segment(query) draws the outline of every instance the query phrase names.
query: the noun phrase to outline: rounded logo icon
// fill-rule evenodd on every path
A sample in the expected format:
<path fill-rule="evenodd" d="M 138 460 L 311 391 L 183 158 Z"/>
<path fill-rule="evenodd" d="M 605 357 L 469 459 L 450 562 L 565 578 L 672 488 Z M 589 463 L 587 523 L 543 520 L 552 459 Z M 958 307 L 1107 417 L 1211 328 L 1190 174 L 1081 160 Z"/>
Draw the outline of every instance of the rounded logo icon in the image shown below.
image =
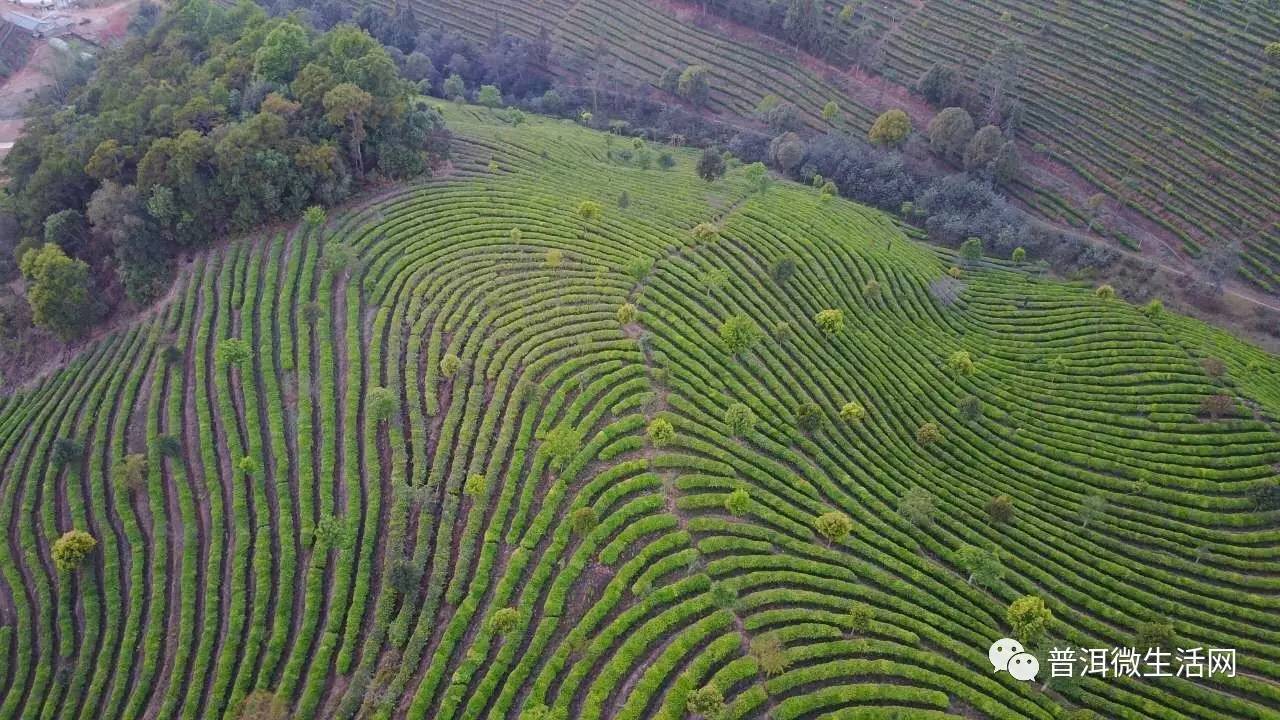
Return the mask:
<path fill-rule="evenodd" d="M 1029 681 L 1034 679 L 1038 673 L 1039 667 L 1037 658 L 1032 654 L 1025 652 L 1021 652 L 1014 655 L 1008 660 L 1007 669 L 1010 674 L 1016 679 L 1022 681 Z"/>
<path fill-rule="evenodd" d="M 991 645 L 988 656 L 993 666 L 993 670 L 996 672 L 1007 670 L 1009 659 L 1013 656 L 1024 651 L 1023 647 L 1017 640 L 1010 638 L 1001 638 Z"/>

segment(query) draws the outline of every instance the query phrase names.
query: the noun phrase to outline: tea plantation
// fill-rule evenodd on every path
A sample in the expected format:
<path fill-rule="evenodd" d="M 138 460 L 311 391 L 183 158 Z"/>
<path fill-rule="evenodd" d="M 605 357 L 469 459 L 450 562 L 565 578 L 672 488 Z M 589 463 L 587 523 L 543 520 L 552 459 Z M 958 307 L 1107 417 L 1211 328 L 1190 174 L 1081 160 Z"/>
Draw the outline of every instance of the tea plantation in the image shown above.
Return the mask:
<path fill-rule="evenodd" d="M 129 328 L 104 338 L 40 385 L 0 401 L 0 718 L 774 718 L 1054 718 L 1086 708 L 1105 718 L 1275 718 L 1280 711 L 1280 514 L 1256 502 L 1280 464 L 1280 360 L 1195 321 L 1127 304 L 1091 287 L 1055 283 L 1002 259 L 965 262 L 918 242 L 891 217 L 795 184 L 754 180 L 739 166 L 713 184 L 696 176 L 694 152 L 648 147 L 566 123 L 458 106 L 443 109 L 456 137 L 452 170 L 273 236 L 229 243 L 185 265 L 170 300 Z M 991 669 L 987 647 L 1013 631 L 1005 611 L 1023 596 L 1039 596 L 1053 615 L 1037 647 L 1131 647 L 1144 626 L 1168 621 L 1178 646 L 1236 649 L 1235 676 L 1053 680 L 1020 681 Z M 644 169 L 635 158 L 667 152 L 673 161 Z"/>

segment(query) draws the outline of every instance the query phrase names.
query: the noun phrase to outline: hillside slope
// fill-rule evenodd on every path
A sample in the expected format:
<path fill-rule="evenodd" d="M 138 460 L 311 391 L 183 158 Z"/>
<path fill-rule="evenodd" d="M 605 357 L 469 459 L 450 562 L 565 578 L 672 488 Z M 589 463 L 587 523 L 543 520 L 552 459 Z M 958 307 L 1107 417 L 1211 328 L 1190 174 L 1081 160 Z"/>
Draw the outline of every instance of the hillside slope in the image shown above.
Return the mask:
<path fill-rule="evenodd" d="M 1107 717 L 1264 718 L 1280 711 L 1277 513 L 1255 513 L 1251 493 L 1274 480 L 1280 456 L 1280 361 L 1196 322 L 1155 314 L 995 263 L 963 271 L 961 287 L 942 281 L 954 259 L 906 237 L 888 216 L 787 183 L 755 188 L 738 168 L 711 186 L 695 177 L 692 152 L 677 151 L 673 170 L 644 170 L 612 160 L 610 150 L 630 141 L 539 118 L 511 127 L 495 112 L 445 108 L 459 148 L 449 175 L 387 193 L 315 230 L 226 245 L 185 269 L 174 302 L 137 327 L 101 342 L 37 388 L 0 402 L 0 717 L 222 718 L 255 689 L 276 693 L 298 717 L 513 718 L 542 704 L 575 718 L 683 718 L 690 693 L 709 684 L 724 692 L 727 717 L 1049 718 L 1079 704 Z M 1184 645 L 1239 649 L 1237 677 L 1090 680 L 1049 690 L 991 672 L 986 648 L 1008 632 L 1005 607 L 1026 594 L 1041 595 L 1054 615 L 1050 638 L 1077 647 L 1129 645 L 1139 623 L 1168 616 Z M 965 544 L 997 548 L 1006 572 L 988 588 L 969 583 L 953 552 Z M 71 527 L 88 530 L 100 543 L 77 574 L 56 571 L 50 543 Z M 738 315 L 763 332 L 755 344 L 731 356 L 721 338 L 723 323 Z M 937 508 L 933 522 L 914 526 L 898 509 L 910 488 L 929 491 Z M 113 465 L 132 452 L 147 456 L 145 482 L 133 493 L 113 481 Z M 790 666 L 768 678 L 749 647 L 764 636 L 777 638 Z M 835 510 L 852 519 L 852 534 L 825 543 L 813 519 Z M 983 508 L 996 493 L 1013 499 L 1013 519 L 992 524 Z M 1233 397 L 1231 419 L 1199 417 L 1204 397 Z M 843 311 L 844 330 L 828 336 L 813 321 L 824 308 Z M 734 435 L 725 415 L 736 403 L 757 420 Z M 783 256 L 795 259 L 795 276 L 779 285 L 770 269 Z M 958 350 L 975 360 L 973 375 L 947 369 Z M 1107 508 L 1085 524 L 1080 507 L 1095 494 Z M 229 364 L 232 337 L 246 340 L 249 358 Z M 795 414 L 812 402 L 814 426 L 802 431 Z M 871 607 L 871 622 L 855 628 L 853 606 Z M 941 441 L 921 443 L 920 427 L 933 423 Z M 1205 358 L 1221 359 L 1226 375 L 1205 373 Z M 858 422 L 840 414 L 853 401 L 866 411 Z M 982 412 L 964 417 L 971 396 Z"/>
<path fill-rule="evenodd" d="M 503 0 L 448 1 L 415 5 L 424 24 L 441 23 L 481 39 L 496 25 L 533 37 L 546 27 L 572 65 L 590 66 L 598 56 L 613 71 L 636 82 L 655 84 L 671 64 L 702 64 L 711 70 L 713 111 L 748 116 L 767 93 L 795 102 L 813 129 L 833 127 L 820 117 L 825 102 L 837 100 L 843 112 L 833 126 L 865 134 L 875 116 L 887 108 L 905 104 L 920 130 L 935 111 L 905 92 L 935 62 L 955 66 L 969 86 L 981 85 L 982 69 L 1002 41 L 1018 41 L 1027 51 L 1009 91 L 1026 110 L 1018 140 L 1030 165 L 1027 180 L 1013 189 L 1018 198 L 1051 221 L 1098 228 L 1097 216 L 1117 212 L 1123 221 L 1109 223 L 1104 233 L 1131 246 L 1145 244 L 1156 257 L 1173 247 L 1186 258 L 1223 242 L 1241 250 L 1240 279 L 1269 292 L 1280 291 L 1280 202 L 1274 189 L 1280 173 L 1280 131 L 1273 119 L 1280 104 L 1280 60 L 1269 60 L 1263 49 L 1280 38 L 1280 6 L 1266 2 L 1180 3 L 1150 0 L 1118 7 L 1114 3 L 992 0 L 981 2 L 825 2 L 824 26 L 840 38 L 835 48 L 855 47 L 875 77 L 852 68 L 849 52 L 838 50 L 819 60 L 737 22 L 761 3 L 727 1 L 646 3 L 639 0 L 549 0 L 531 4 Z M 844 6 L 857 10 L 846 22 L 838 19 Z M 1089 201 L 1097 193 L 1107 202 Z"/>

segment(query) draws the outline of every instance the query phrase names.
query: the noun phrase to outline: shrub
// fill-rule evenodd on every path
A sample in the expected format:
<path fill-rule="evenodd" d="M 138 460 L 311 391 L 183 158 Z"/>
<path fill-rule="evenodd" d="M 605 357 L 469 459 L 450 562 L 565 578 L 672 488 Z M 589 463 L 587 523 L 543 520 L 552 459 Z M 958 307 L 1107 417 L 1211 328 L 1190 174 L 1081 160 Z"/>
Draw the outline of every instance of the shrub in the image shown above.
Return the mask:
<path fill-rule="evenodd" d="M 1090 522 L 1101 517 L 1105 514 L 1107 506 L 1107 501 L 1103 496 L 1094 494 L 1085 496 L 1081 501 L 1081 505 L 1079 513 L 1082 526 L 1087 527 Z"/>
<path fill-rule="evenodd" d="M 871 606 L 863 602 L 856 602 L 851 606 L 849 611 L 851 630 L 855 633 L 864 633 L 868 631 L 875 615 L 874 610 Z"/>
<path fill-rule="evenodd" d="M 898 508 L 901 515 L 914 525 L 921 526 L 931 524 L 936 512 L 933 495 L 923 488 L 918 486 L 910 489 L 902 496 Z"/>
<path fill-rule="evenodd" d="M 1158 299 L 1153 299 L 1143 306 L 1142 311 L 1144 315 L 1150 318 L 1155 318 L 1160 316 L 1163 311 L 1163 303 Z"/>
<path fill-rule="evenodd" d="M 57 569 L 62 572 L 73 572 L 78 569 L 86 557 L 95 549 L 97 542 L 90 533 L 80 530 L 73 529 L 66 532 L 54 542 L 51 551 L 53 561 Z"/>
<path fill-rule="evenodd" d="M 402 596 L 408 596 L 415 592 L 421 583 L 422 575 L 422 569 L 409 558 L 400 558 L 393 562 L 388 571 L 388 583 L 391 588 Z"/>
<path fill-rule="evenodd" d="M 753 411 L 746 405 L 742 403 L 735 403 L 726 408 L 724 420 L 729 429 L 730 434 L 734 436 L 742 436 L 751 432 L 754 428 L 756 417 Z"/>
<path fill-rule="evenodd" d="M 940 111 L 930 122 L 927 129 L 931 151 L 943 157 L 956 161 L 960 161 L 975 131 L 975 124 L 970 114 L 962 108 L 950 107 Z"/>
<path fill-rule="evenodd" d="M 370 417 L 377 423 L 385 422 L 391 419 L 398 407 L 398 399 L 392 391 L 384 387 L 376 386 L 371 388 L 368 394 L 367 404 Z"/>
<path fill-rule="evenodd" d="M 792 664 L 784 646 L 775 633 L 761 636 L 752 639 L 749 646 L 749 653 L 766 676 L 773 677 L 785 672 Z"/>
<path fill-rule="evenodd" d="M 735 516 L 744 516 L 748 511 L 750 507 L 750 496 L 746 489 L 739 487 L 730 493 L 725 500 L 724 505 L 726 511 Z"/>
<path fill-rule="evenodd" d="M 1234 414 L 1235 410 L 1235 399 L 1231 395 L 1224 393 L 1219 393 L 1203 398 L 1200 405 L 1201 412 L 1208 414 L 1211 418 L 1216 420 L 1220 417 Z"/>
<path fill-rule="evenodd" d="M 982 239 L 978 237 L 969 237 L 960 245 L 960 256 L 964 260 L 966 265 L 972 266 L 982 260 L 984 251 Z"/>
<path fill-rule="evenodd" d="M 1015 600 L 1009 607 L 1006 614 L 1006 619 L 1013 631 L 1016 638 L 1026 646 L 1033 646 L 1044 635 L 1053 619 L 1052 613 L 1045 605 L 1043 599 L 1037 596 L 1029 595 Z"/>
<path fill-rule="evenodd" d="M 936 106 L 950 105 L 960 97 L 960 84 L 958 71 L 952 66 L 941 63 L 935 63 L 929 67 L 917 81 L 914 87 L 916 91 L 932 104 Z"/>
<path fill-rule="evenodd" d="M 993 125 L 988 125 L 981 128 L 974 134 L 965 148 L 963 158 L 963 164 L 966 171 L 980 171 L 986 169 L 988 165 L 994 161 L 1005 142 L 1004 137 L 999 128 Z"/>
<path fill-rule="evenodd" d="M 84 444 L 75 438 L 59 438 L 54 441 L 51 456 L 54 467 L 60 469 L 80 462 L 84 452 Z"/>
<path fill-rule="evenodd" d="M 967 421 L 973 421 L 982 416 L 982 408 L 980 400 L 976 396 L 970 395 L 966 395 L 957 402 L 957 411 L 961 418 Z"/>
<path fill-rule="evenodd" d="M 618 308 L 617 315 L 618 322 L 623 325 L 627 325 L 635 322 L 638 316 L 638 309 L 633 303 L 624 303 Z"/>
<path fill-rule="evenodd" d="M 830 336 L 842 332 L 844 325 L 844 316 L 842 311 L 837 309 L 824 309 L 816 314 L 814 319 L 816 324 L 821 331 Z"/>
<path fill-rule="evenodd" d="M 819 534 L 830 544 L 843 539 L 853 531 L 853 522 L 845 513 L 837 511 L 831 511 L 815 518 L 814 525 Z"/>
<path fill-rule="evenodd" d="M 439 364 L 439 368 L 442 375 L 447 378 L 453 378 L 461 367 L 461 360 L 456 354 L 450 353 L 445 353 L 441 359 Z"/>
<path fill-rule="evenodd" d="M 707 684 L 690 695 L 686 703 L 686 709 L 689 714 L 700 716 L 709 720 L 720 717 L 724 709 L 724 696 L 720 689 L 714 684 Z"/>
<path fill-rule="evenodd" d="M 1274 41 L 1267 44 L 1264 48 L 1264 54 L 1272 63 L 1280 63 L 1280 41 Z"/>
<path fill-rule="evenodd" d="M 793 336 L 793 331 L 790 323 L 783 321 L 779 321 L 774 328 L 774 338 L 780 343 L 787 343 Z"/>
<path fill-rule="evenodd" d="M 953 559 L 955 563 L 968 573 L 968 583 L 987 588 L 994 588 L 1003 578 L 1004 569 L 995 550 L 986 550 L 970 545 L 963 545 L 953 553 Z"/>
<path fill-rule="evenodd" d="M 216 358 L 221 364 L 226 365 L 242 366 L 251 360 L 253 355 L 251 347 L 247 341 L 239 338 L 226 338 L 219 343 L 216 350 Z"/>
<path fill-rule="evenodd" d="M 811 432 L 820 428 L 823 424 L 823 414 L 820 407 L 816 403 L 808 402 L 802 402 L 795 408 L 795 415 L 796 423 L 800 430 L 804 432 Z"/>
<path fill-rule="evenodd" d="M 722 342 L 730 354 L 737 355 L 747 350 L 755 344 L 763 337 L 762 333 L 756 323 L 744 315 L 736 315 L 727 319 L 721 326 L 719 330 L 719 335 Z"/>
<path fill-rule="evenodd" d="M 1010 258 L 1012 262 L 1018 265 L 1023 264 L 1026 260 L 1027 253 L 1023 247 L 1019 246 L 1012 251 Z"/>
<path fill-rule="evenodd" d="M 700 223 L 693 228 L 692 234 L 695 239 L 700 242 L 705 242 L 713 240 L 718 236 L 719 230 L 713 223 Z"/>
<path fill-rule="evenodd" d="M 794 276 L 797 268 L 797 264 L 794 258 L 790 256 L 781 256 L 772 263 L 770 270 L 770 275 L 775 282 L 780 285 L 786 285 L 789 280 Z"/>
<path fill-rule="evenodd" d="M 699 177 L 708 182 L 713 182 L 722 178 L 726 171 L 726 163 L 722 153 L 712 148 L 707 148 L 703 152 L 698 161 L 696 170 Z"/>
<path fill-rule="evenodd" d="M 487 485 L 487 481 L 484 475 L 478 474 L 470 474 L 464 482 L 463 489 L 464 494 L 474 499 L 480 497 L 485 493 Z"/>
<path fill-rule="evenodd" d="M 520 620 L 520 615 L 519 611 L 512 607 L 504 607 L 493 612 L 488 621 L 488 628 L 491 633 L 497 635 L 504 635 L 515 629 Z"/>
<path fill-rule="evenodd" d="M 115 464 L 112 474 L 113 482 L 118 491 L 129 495 L 133 495 L 146 487 L 148 476 L 148 460 L 146 454 L 134 453 L 125 456 Z"/>
<path fill-rule="evenodd" d="M 895 108 L 887 111 L 878 117 L 868 132 L 868 139 L 876 145 L 895 147 L 903 143 L 911 131 L 911 120 L 903 110 Z"/>
<path fill-rule="evenodd" d="M 863 287 L 862 293 L 865 298 L 872 299 L 878 298 L 882 292 L 880 283 L 872 278 Z"/>
<path fill-rule="evenodd" d="M 664 418 L 657 418 L 650 422 L 647 429 L 647 434 L 650 444 L 656 448 L 664 447 L 673 441 L 676 433 L 674 427 L 670 421 Z"/>
<path fill-rule="evenodd" d="M 717 581 L 712 583 L 709 589 L 709 594 L 715 606 L 722 609 L 732 609 L 737 605 L 738 597 L 738 593 L 733 587 L 726 583 Z"/>
<path fill-rule="evenodd" d="M 986 512 L 991 522 L 996 524 L 1007 523 L 1013 519 L 1015 510 L 1013 500 L 1008 494 L 1000 494 L 992 497 L 988 502 L 985 507 Z"/>
<path fill-rule="evenodd" d="M 961 350 L 953 353 L 948 359 L 946 365 L 952 371 L 964 376 L 972 376 L 976 371 L 976 366 L 969 352 Z"/>
<path fill-rule="evenodd" d="M 916 435 L 916 439 L 919 444 L 923 446 L 929 446 L 937 443 L 942 440 L 942 435 L 938 425 L 932 422 L 928 422 L 921 425 L 918 429 Z"/>
<path fill-rule="evenodd" d="M 303 321 L 308 325 L 314 325 L 323 315 L 323 308 L 320 303 L 312 301 L 307 303 L 302 307 L 301 314 Z"/>
<path fill-rule="evenodd" d="M 580 219 L 588 222 L 598 220 L 602 214 L 602 206 L 597 202 L 589 200 L 583 200 L 577 207 L 576 213 Z"/>
<path fill-rule="evenodd" d="M 547 250 L 545 257 L 545 262 L 548 267 L 554 269 L 558 268 L 564 263 L 564 252 L 558 248 Z"/>
<path fill-rule="evenodd" d="M 247 477 L 253 476 L 258 470 L 258 463 L 252 456 L 243 456 L 237 461 L 236 466 L 237 470 L 243 475 Z"/>
<path fill-rule="evenodd" d="M 319 549 L 327 549 L 340 550 L 345 549 L 349 546 L 351 539 L 347 524 L 342 518 L 326 513 L 316 523 L 313 534 L 315 546 Z"/>
<path fill-rule="evenodd" d="M 707 69 L 699 65 L 690 65 L 683 70 L 678 77 L 676 93 L 696 106 L 701 106 L 708 100 L 710 89 Z"/>
<path fill-rule="evenodd" d="M 1116 293 L 1113 287 L 1108 284 L 1099 285 L 1095 290 L 1095 297 L 1105 300 L 1115 299 Z"/>
<path fill-rule="evenodd" d="M 327 222 L 327 214 L 323 206 L 314 205 L 307 208 L 303 213 L 302 217 L 305 228 L 309 231 L 313 231 L 321 227 Z"/>
<path fill-rule="evenodd" d="M 542 441 L 539 449 L 549 457 L 550 465 L 554 470 L 561 467 L 574 457 L 580 451 L 583 440 L 583 432 L 567 424 L 562 424 L 547 432 Z"/>
<path fill-rule="evenodd" d="M 477 103 L 484 106 L 492 109 L 501 106 L 503 102 L 501 92 L 497 86 L 491 84 L 481 85 L 478 91 L 476 99 Z"/>
<path fill-rule="evenodd" d="M 585 506 L 574 510 L 570 515 L 570 526 L 573 532 L 580 535 L 588 533 L 598 525 L 598 517 L 593 507 L 589 506 Z"/>
<path fill-rule="evenodd" d="M 848 424 L 855 424 L 863 420 L 866 416 L 867 412 L 864 406 L 856 401 L 849 401 L 843 405 L 839 413 L 839 417 Z"/>

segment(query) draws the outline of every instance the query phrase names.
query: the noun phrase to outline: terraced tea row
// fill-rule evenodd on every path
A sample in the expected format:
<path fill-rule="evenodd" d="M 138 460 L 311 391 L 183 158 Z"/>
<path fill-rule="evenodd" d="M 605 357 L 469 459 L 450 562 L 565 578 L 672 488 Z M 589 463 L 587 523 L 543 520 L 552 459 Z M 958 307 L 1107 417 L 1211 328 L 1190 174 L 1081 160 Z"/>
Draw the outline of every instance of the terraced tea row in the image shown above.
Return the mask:
<path fill-rule="evenodd" d="M 388 192 L 317 227 L 229 245 L 185 267 L 173 300 L 132 329 L 103 340 L 61 372 L 0 406 L 4 551 L 0 553 L 0 717 L 235 717 L 243 700 L 283 703 L 295 717 L 681 718 L 723 697 L 723 717 L 1058 717 L 1059 707 L 1089 707 L 1108 717 L 1264 718 L 1280 710 L 1275 515 L 1255 511 L 1251 494 L 1274 478 L 1280 442 L 1269 420 L 1280 408 L 1276 359 L 1184 318 L 1147 314 L 1084 288 L 1043 282 L 999 261 L 947 274 L 955 259 L 911 240 L 888 216 L 782 182 L 760 191 L 736 168 L 714 185 L 699 181 L 684 150 L 671 170 L 643 170 L 609 162 L 609 136 L 538 118 L 513 128 L 486 111 L 446 108 L 459 148 L 448 176 Z M 1004 608 L 1033 593 L 1053 610 L 1052 640 L 1079 646 L 1128 645 L 1139 622 L 1168 615 L 1185 645 L 1238 648 L 1236 677 L 1087 680 L 1048 691 L 990 671 L 986 647 L 1009 631 Z M 971 585 L 955 556 L 963 545 L 998 548 L 1004 579 Z M 53 540 L 74 527 L 98 540 L 78 571 L 61 571 Z M 1202 418 L 1203 398 L 1227 393 L 1246 410 L 1228 420 Z M 916 524 L 902 510 L 903 498 L 921 487 L 931 495 L 933 521 Z M 986 508 L 994 494 L 1012 500 L 1013 517 L 993 523 Z M 848 533 L 822 533 L 814 519 L 833 512 L 849 520 Z M 121 460 L 143 456 L 143 482 L 131 486 Z M 1080 520 L 1091 497 L 1106 498 L 1105 510 Z M 1225 376 L 1205 373 L 1208 356 L 1222 359 Z M 965 352 L 975 371 L 951 369 Z"/>

